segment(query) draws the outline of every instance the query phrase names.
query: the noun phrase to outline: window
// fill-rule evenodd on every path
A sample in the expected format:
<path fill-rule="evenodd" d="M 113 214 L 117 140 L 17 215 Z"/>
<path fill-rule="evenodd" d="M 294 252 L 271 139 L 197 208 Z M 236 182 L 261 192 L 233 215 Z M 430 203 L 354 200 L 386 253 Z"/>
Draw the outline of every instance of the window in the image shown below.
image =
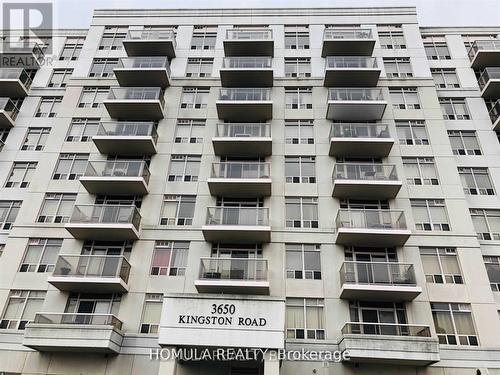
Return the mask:
<path fill-rule="evenodd" d="M 58 60 L 65 61 L 73 61 L 77 60 L 80 54 L 83 47 L 84 42 L 84 38 L 67 38 L 61 54 Z"/>
<path fill-rule="evenodd" d="M 194 26 L 193 36 L 191 43 L 191 50 L 211 50 L 215 49 L 216 40 L 217 34 L 217 26 Z"/>
<path fill-rule="evenodd" d="M 106 78 L 110 78 L 114 77 L 114 73 L 113 69 L 118 65 L 118 58 L 95 58 L 93 62 L 91 69 L 89 73 L 89 77 Z"/>
<path fill-rule="evenodd" d="M 285 143 L 290 144 L 314 144 L 314 135 L 313 120 L 285 120 Z"/>
<path fill-rule="evenodd" d="M 192 225 L 196 200 L 196 196 L 184 195 L 166 195 L 164 198 L 162 211 L 160 221 L 160 225 Z"/>
<path fill-rule="evenodd" d="M 186 77 L 195 77 L 200 78 L 207 77 L 211 77 L 211 73 L 213 68 L 213 58 L 189 58 L 187 64 Z"/>
<path fill-rule="evenodd" d="M 201 155 L 172 155 L 171 157 L 170 168 L 168 176 L 168 181 L 175 181 L 194 182 L 198 181 L 198 176 L 201 159 Z"/>
<path fill-rule="evenodd" d="M 447 45 L 445 37 L 435 37 L 429 36 L 431 37 L 424 37 L 423 40 L 424 47 L 428 60 L 450 60 L 451 56 L 449 51 Z"/>
<path fill-rule="evenodd" d="M 286 298 L 286 330 L 288 339 L 309 339 L 324 340 L 325 338 L 324 319 L 324 299 L 306 298 Z"/>
<path fill-rule="evenodd" d="M 162 306 L 163 298 L 163 294 L 159 293 L 158 294 L 146 293 L 143 310 L 140 329 L 140 333 L 153 334 L 157 334 L 158 332 L 161 315 Z"/>
<path fill-rule="evenodd" d="M 67 135 L 65 141 L 68 142 L 90 142 L 95 134 L 96 136 L 99 126 L 99 118 L 73 118 Z"/>
<path fill-rule="evenodd" d="M 5 144 L 5 140 L 6 141 L 10 131 L 10 129 L 0 129 L 0 141 L 4 142 Z"/>
<path fill-rule="evenodd" d="M 443 113 L 443 118 L 446 120 L 470 120 L 470 117 L 467 105 L 464 98 L 439 98 L 439 102 Z"/>
<path fill-rule="evenodd" d="M 285 77 L 311 77 L 311 69 L 310 58 L 285 58 Z"/>
<path fill-rule="evenodd" d="M 30 183 L 35 170 L 37 166 L 37 162 L 14 162 L 9 176 L 5 184 L 6 188 L 14 187 L 27 188 Z"/>
<path fill-rule="evenodd" d="M 208 99 L 210 88 L 190 87 L 184 87 L 181 100 L 181 108 L 185 108 L 198 109 L 207 107 Z"/>
<path fill-rule="evenodd" d="M 28 322 L 33 321 L 36 313 L 41 311 L 46 292 L 42 291 L 24 290 L 11 290 L 9 296 L 0 324 L 0 329 L 14 329 L 23 330 Z"/>
<path fill-rule="evenodd" d="M 393 109 L 421 109 L 417 88 L 409 87 L 403 87 L 399 88 L 389 88 L 389 91 L 393 105 Z"/>
<path fill-rule="evenodd" d="M 296 88 L 285 88 L 285 103 L 287 109 L 312 109 L 312 88 L 308 87 L 298 87 Z"/>
<path fill-rule="evenodd" d="M 75 180 L 80 178 L 85 172 L 88 160 L 88 154 L 60 154 L 60 156 L 53 175 L 53 180 Z"/>
<path fill-rule="evenodd" d="M 430 230 L 439 231 L 450 231 L 450 227 L 444 200 L 438 199 L 410 199 L 412 209 L 415 223 L 417 230 L 432 231 Z"/>
<path fill-rule="evenodd" d="M 470 212 L 473 224 L 479 239 L 482 240 L 493 240 L 497 241 L 500 240 L 500 210 L 488 209 L 470 209 Z"/>
<path fill-rule="evenodd" d="M 0 244 L 0 257 L 2 256 L 4 251 L 5 245 L 6 244 Z"/>
<path fill-rule="evenodd" d="M 10 229 L 15 221 L 19 210 L 21 206 L 21 201 L 0 201 L 0 230 L 5 231 Z"/>
<path fill-rule="evenodd" d="M 456 130 L 452 130 L 447 132 L 448 134 L 452 149 L 454 155 L 481 155 L 482 153 L 476 135 L 475 131 Z"/>
<path fill-rule="evenodd" d="M 183 119 L 178 119 L 177 122 L 174 140 L 175 143 L 203 143 L 205 128 L 205 120 L 191 119 L 193 120 Z"/>
<path fill-rule="evenodd" d="M 54 69 L 49 83 L 48 87 L 62 88 L 66 87 L 70 79 L 73 72 L 73 69 Z"/>
<path fill-rule="evenodd" d="M 109 87 L 83 87 L 82 94 L 79 101 L 78 108 L 97 108 L 102 107 L 102 104 L 109 94 Z"/>
<path fill-rule="evenodd" d="M 420 253 L 427 283 L 448 284 L 463 284 L 463 279 L 458 260 L 456 248 L 448 248 L 440 247 L 436 248 L 432 247 L 421 247 Z"/>
<path fill-rule="evenodd" d="M 122 41 L 126 38 L 128 29 L 128 27 L 106 26 L 98 50 L 119 50 L 123 49 Z"/>
<path fill-rule="evenodd" d="M 377 25 L 380 44 L 382 49 L 406 49 L 406 44 L 404 34 L 401 25 Z"/>
<path fill-rule="evenodd" d="M 426 129 L 424 120 L 411 120 L 409 121 L 396 121 L 396 127 L 399 143 L 403 145 L 429 145 L 429 140 Z"/>
<path fill-rule="evenodd" d="M 424 157 L 415 157 L 417 158 L 403 157 L 403 165 L 405 169 L 405 173 L 407 178 L 407 183 L 411 185 L 438 185 L 439 183 L 437 173 L 434 162 L 434 158 Z"/>
<path fill-rule="evenodd" d="M 151 268 L 151 275 L 172 276 L 184 276 L 187 265 L 187 261 L 189 246 L 189 242 L 170 241 L 157 241 L 155 245 Z"/>
<path fill-rule="evenodd" d="M 35 113 L 35 117 L 56 117 L 60 104 L 62 100 L 62 97 L 41 97 L 38 108 Z"/>
<path fill-rule="evenodd" d="M 285 159 L 285 179 L 286 183 L 316 183 L 315 172 L 315 156 L 302 156 L 296 157 L 286 156 Z"/>
<path fill-rule="evenodd" d="M 413 77 L 412 69 L 410 61 L 410 58 L 402 57 L 398 57 L 394 58 L 384 58 L 383 60 L 387 78 L 406 78 Z"/>
<path fill-rule="evenodd" d="M 489 279 L 492 291 L 496 292 L 500 292 L 500 256 L 483 256 L 483 258 Z"/>
<path fill-rule="evenodd" d="M 62 245 L 62 239 L 33 238 L 29 239 L 27 248 L 20 266 L 19 272 L 36 272 L 40 273 L 47 272 L 53 272 L 57 258 Z"/>
<path fill-rule="evenodd" d="M 495 195 L 495 191 L 489 176 L 488 168 L 470 167 L 458 167 L 458 170 L 463 187 L 465 195 Z"/>
<path fill-rule="evenodd" d="M 317 198 L 311 197 L 285 197 L 286 223 L 286 227 L 301 228 L 318 228 L 318 211 Z"/>
<path fill-rule="evenodd" d="M 285 25 L 285 49 L 310 49 L 309 40 L 309 27 L 306 25 Z"/>
<path fill-rule="evenodd" d="M 37 222 L 42 223 L 65 223 L 69 221 L 76 198 L 76 194 L 70 193 L 46 193 L 45 196 L 40 213 L 38 217 Z"/>
<path fill-rule="evenodd" d="M 477 346 L 479 345 L 473 321 L 471 309 L 469 304 L 455 303 L 443 303 L 431 302 L 431 307 L 435 328 L 440 344 L 453 345 L 458 345 Z"/>
<path fill-rule="evenodd" d="M 320 244 L 285 244 L 286 252 L 286 277 L 290 279 L 310 279 L 321 280 Z"/>
<path fill-rule="evenodd" d="M 434 80 L 437 89 L 445 88 L 449 89 L 450 88 L 459 88 L 460 84 L 455 69 L 441 69 L 435 68 L 431 70 L 432 76 Z"/>
<path fill-rule="evenodd" d="M 351 329 L 353 334 L 384 335 L 401 335 L 409 333 L 404 328 L 408 324 L 405 307 L 405 303 L 391 302 L 361 301 L 349 301 L 349 313 L 351 322 L 359 322 L 365 324 L 352 324 Z"/>

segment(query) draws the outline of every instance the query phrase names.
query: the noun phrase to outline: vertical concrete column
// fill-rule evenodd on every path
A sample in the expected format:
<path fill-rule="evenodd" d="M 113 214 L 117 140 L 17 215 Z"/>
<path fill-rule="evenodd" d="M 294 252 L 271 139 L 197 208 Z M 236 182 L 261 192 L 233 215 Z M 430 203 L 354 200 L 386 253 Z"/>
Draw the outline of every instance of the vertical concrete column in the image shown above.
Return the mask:
<path fill-rule="evenodd" d="M 277 356 L 277 352 L 271 351 L 273 352 L 268 352 L 265 354 L 264 361 L 264 375 L 279 375 L 280 371 L 280 362 Z"/>
<path fill-rule="evenodd" d="M 160 363 L 158 375 L 176 375 L 177 373 L 177 361 L 174 357 L 173 359 L 171 354 L 170 358 L 160 359 Z M 170 350 L 172 354 L 174 349 L 174 347 L 167 347 L 163 349 L 165 349 Z"/>

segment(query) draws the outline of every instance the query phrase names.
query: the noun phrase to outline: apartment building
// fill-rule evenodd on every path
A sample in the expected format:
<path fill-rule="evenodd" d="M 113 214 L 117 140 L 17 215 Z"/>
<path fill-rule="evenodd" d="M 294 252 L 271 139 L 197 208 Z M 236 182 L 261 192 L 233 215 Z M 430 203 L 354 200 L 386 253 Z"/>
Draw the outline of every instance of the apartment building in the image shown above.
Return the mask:
<path fill-rule="evenodd" d="M 144 10 L 95 10 L 89 30 L 53 30 L 32 40 L 23 55 L 35 63 L 0 68 L 0 374 L 138 374 L 181 375 L 426 374 L 433 375 L 500 374 L 500 161 L 500 27 L 419 27 L 414 7 L 371 8 Z M 256 358 L 160 360 L 159 349 L 250 350 Z M 303 351 L 341 353 L 339 360 L 303 356 L 274 359 L 275 353 Z M 22 41 L 20 31 L 12 31 L 2 42 Z"/>

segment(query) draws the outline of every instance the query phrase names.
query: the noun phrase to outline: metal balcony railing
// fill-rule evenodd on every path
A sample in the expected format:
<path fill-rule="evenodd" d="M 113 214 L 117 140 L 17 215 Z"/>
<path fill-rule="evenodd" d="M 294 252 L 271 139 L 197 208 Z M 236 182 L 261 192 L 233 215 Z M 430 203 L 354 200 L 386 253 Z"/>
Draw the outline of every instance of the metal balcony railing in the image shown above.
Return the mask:
<path fill-rule="evenodd" d="M 98 129 L 97 134 L 99 136 L 115 136 L 134 137 L 138 137 L 151 136 L 154 140 L 156 142 L 158 138 L 156 127 L 154 122 L 142 122 L 120 121 L 112 121 L 108 122 L 101 122 Z"/>
<path fill-rule="evenodd" d="M 119 160 L 115 161 L 92 161 L 88 162 L 84 177 L 108 177 L 112 178 L 129 177 L 143 177 L 147 185 L 148 181 L 149 183 L 150 173 L 146 162 L 142 160 Z"/>
<path fill-rule="evenodd" d="M 409 336 L 410 337 L 431 337 L 430 327 L 425 325 L 415 325 L 391 323 L 375 323 L 353 322 L 347 322 L 342 329 L 342 335 L 352 334 L 375 335 Z"/>
<path fill-rule="evenodd" d="M 270 178 L 270 163 L 260 162 L 221 162 L 212 164 L 211 177 L 214 178 L 241 179 L 257 179 Z"/>
<path fill-rule="evenodd" d="M 226 39 L 235 41 L 242 40 L 242 41 L 249 40 L 272 40 L 273 36 L 272 34 L 272 30 L 267 28 L 236 28 L 227 30 L 226 35 Z"/>
<path fill-rule="evenodd" d="M 493 79 L 500 80 L 500 67 L 489 67 L 485 69 L 484 70 L 478 79 L 478 83 L 481 90 L 483 90 L 489 81 Z"/>
<path fill-rule="evenodd" d="M 0 111 L 4 111 L 10 118 L 13 122 L 16 119 L 19 112 L 19 108 L 17 106 L 14 101 L 13 101 L 9 98 L 0 98 Z"/>
<path fill-rule="evenodd" d="M 129 57 L 127 58 L 121 58 L 118 63 L 117 68 L 136 69 L 144 69 L 155 68 L 160 69 L 165 68 L 170 76 L 170 68 L 168 60 L 166 57 Z"/>
<path fill-rule="evenodd" d="M 404 213 L 402 210 L 388 210 L 366 209 L 339 209 L 336 219 L 336 227 L 341 228 L 377 229 L 385 229 L 389 230 L 400 229 L 407 229 Z"/>
<path fill-rule="evenodd" d="M 396 166 L 392 164 L 361 163 L 360 163 L 338 163 L 334 165 L 333 180 L 344 180 L 377 181 L 395 181 L 398 179 L 396 171 Z"/>
<path fill-rule="evenodd" d="M 384 100 L 381 88 L 330 88 L 329 91 L 329 100 L 332 101 L 380 101 Z"/>
<path fill-rule="evenodd" d="M 489 115 L 491 120 L 493 124 L 499 119 L 500 115 L 500 99 L 496 101 L 496 102 L 493 106 L 489 112 Z"/>
<path fill-rule="evenodd" d="M 217 125 L 216 133 L 216 137 L 226 138 L 247 137 L 271 137 L 271 127 L 269 123 L 221 123 Z"/>
<path fill-rule="evenodd" d="M 60 277 L 79 277 L 83 278 L 87 277 L 110 278 L 120 277 L 126 284 L 128 281 L 131 266 L 125 257 L 121 256 L 105 255 L 60 255 L 57 260 L 53 274 L 53 276 Z"/>
<path fill-rule="evenodd" d="M 32 80 L 30 76 L 26 70 L 22 68 L 0 68 L 0 80 L 7 79 L 16 79 L 20 81 L 25 87 L 27 89 L 31 88 Z"/>
<path fill-rule="evenodd" d="M 127 88 L 111 88 L 108 96 L 108 100 L 128 100 L 132 101 L 143 100 L 159 100 L 163 108 L 164 102 L 163 92 L 160 88 L 148 87 L 131 87 Z"/>
<path fill-rule="evenodd" d="M 399 286 L 397 285 L 408 286 L 416 286 L 416 279 L 413 265 L 393 262 L 371 262 L 345 261 L 340 270 L 340 276 L 341 284 L 380 285 Z"/>
<path fill-rule="evenodd" d="M 258 56 L 256 57 L 226 57 L 223 59 L 223 63 L 222 67 L 230 69 L 261 69 L 272 68 L 272 57 L 262 57 Z"/>
<path fill-rule="evenodd" d="M 141 217 L 137 208 L 132 205 L 111 205 L 98 204 L 94 205 L 75 205 L 72 215 L 70 219 L 70 223 L 84 223 L 107 224 L 132 224 L 138 231 L 140 225 Z"/>
<path fill-rule="evenodd" d="M 212 279 L 217 280 L 259 281 L 266 281 L 268 278 L 268 263 L 267 259 L 246 258 L 201 258 L 200 263 L 200 268 L 199 279 L 208 280 Z"/>
<path fill-rule="evenodd" d="M 207 207 L 207 225 L 230 225 L 253 226 L 265 226 L 269 225 L 269 209 L 262 207 Z"/>
<path fill-rule="evenodd" d="M 174 30 L 169 29 L 167 30 L 129 30 L 126 39 L 135 40 L 143 40 L 147 41 L 156 40 L 172 41 L 175 47 L 176 42 L 175 38 L 175 34 Z"/>
<path fill-rule="evenodd" d="M 271 90 L 266 88 L 221 88 L 220 93 L 219 100 L 228 101 L 266 101 L 270 100 L 270 96 Z"/>
<path fill-rule="evenodd" d="M 471 61 L 473 60 L 478 52 L 482 50 L 486 50 L 499 51 L 500 53 L 500 40 L 476 40 L 469 49 L 468 54 Z"/>
<path fill-rule="evenodd" d="M 330 29 L 328 28 L 324 30 L 324 40 L 348 39 L 371 39 L 373 38 L 371 29 L 340 29 L 334 28 Z"/>
<path fill-rule="evenodd" d="M 36 313 L 33 323 L 38 324 L 66 324 L 89 325 L 112 326 L 118 329 L 122 329 L 122 322 L 117 317 L 112 314 L 102 314 L 68 313 Z"/>
<path fill-rule="evenodd" d="M 330 138 L 364 138 L 362 139 L 371 138 L 390 138 L 389 128 L 387 124 L 363 123 L 334 123 L 331 128 L 330 133 Z"/>
<path fill-rule="evenodd" d="M 332 68 L 330 69 L 339 68 L 350 68 L 354 69 L 363 68 L 377 68 L 377 61 L 374 57 L 356 56 L 328 56 L 326 59 L 326 68 Z"/>

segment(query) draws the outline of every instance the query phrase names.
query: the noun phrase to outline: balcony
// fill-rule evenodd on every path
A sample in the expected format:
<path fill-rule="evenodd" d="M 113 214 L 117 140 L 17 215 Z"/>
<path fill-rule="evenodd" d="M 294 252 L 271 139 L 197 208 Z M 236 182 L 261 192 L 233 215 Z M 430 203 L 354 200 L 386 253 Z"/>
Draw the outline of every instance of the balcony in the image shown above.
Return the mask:
<path fill-rule="evenodd" d="M 331 128 L 330 135 L 330 146 L 329 155 L 339 157 L 381 158 L 388 156 L 394 143 L 394 139 L 390 135 L 389 129 L 387 124 L 366 123 L 334 123 Z"/>
<path fill-rule="evenodd" d="M 377 65 L 377 61 L 374 57 L 358 56 L 328 56 L 326 59 L 324 86 L 329 87 L 368 87 L 377 86 L 381 70 Z"/>
<path fill-rule="evenodd" d="M 2 48 L 1 53 L 3 61 L 8 61 L 12 59 L 11 66 L 14 65 L 18 68 L 27 69 L 38 69 L 45 60 L 44 47 L 43 45 L 36 43 L 32 43 L 27 39 L 20 42 L 4 42 L 0 48 Z M 10 64 L 8 62 L 4 65 Z"/>
<path fill-rule="evenodd" d="M 324 29 L 323 40 L 322 57 L 331 56 L 368 56 L 372 55 L 375 43 L 375 40 L 370 29 Z"/>
<path fill-rule="evenodd" d="M 255 57 L 227 57 L 223 59 L 223 64 L 220 70 L 220 77 L 222 86 L 229 87 L 273 87 L 273 79 L 272 58 L 264 56 L 257 56 Z"/>
<path fill-rule="evenodd" d="M 478 83 L 481 90 L 481 94 L 483 98 L 488 99 L 492 99 L 492 98 L 496 99 L 500 98 L 500 68 L 486 68 L 482 73 L 478 80 Z"/>
<path fill-rule="evenodd" d="M 169 58 L 174 58 L 176 45 L 174 30 L 129 30 L 127 36 L 122 42 L 127 55 L 131 57 L 140 56 L 165 56 Z"/>
<path fill-rule="evenodd" d="M 211 242 L 235 244 L 235 243 L 252 244 L 265 243 L 270 242 L 271 230 L 269 222 L 269 212 L 268 208 L 260 207 L 208 207 L 206 224 L 202 226 L 202 231 L 206 241 Z"/>
<path fill-rule="evenodd" d="M 163 111 L 165 103 L 164 100 L 164 93 L 161 88 L 151 87 L 136 87 L 132 88 L 111 88 L 108 98 L 104 100 L 104 104 L 111 118 L 141 120 L 158 120 L 164 117 Z"/>
<path fill-rule="evenodd" d="M 96 135 L 91 138 L 100 152 L 104 154 L 119 155 L 139 156 L 156 154 L 157 150 L 157 143 L 158 137 L 156 129 L 156 124 L 153 122 L 133 122 L 120 121 L 116 122 L 101 122 Z"/>
<path fill-rule="evenodd" d="M 377 247 L 392 247 L 401 246 L 405 244 L 412 232 L 407 228 L 405 219 L 404 212 L 399 210 L 356 209 L 339 209 L 336 219 L 336 243 L 340 245 L 366 247 L 366 246 Z"/>
<path fill-rule="evenodd" d="M 116 68 L 114 68 L 114 74 L 118 82 L 122 86 L 129 86 L 140 87 L 144 86 L 151 87 L 159 87 L 164 88 L 170 85 L 170 66 L 167 58 L 159 56 L 157 57 L 143 57 L 121 58 Z"/>
<path fill-rule="evenodd" d="M 269 294 L 268 267 L 268 263 L 267 259 L 245 258 L 201 258 L 199 278 L 195 281 L 195 285 L 199 293 L 211 293 L 267 295 Z"/>
<path fill-rule="evenodd" d="M 142 160 L 113 160 L 109 161 L 89 161 L 84 175 L 80 179 L 81 183 L 90 194 L 115 195 L 144 195 L 148 193 L 148 185 L 150 177 L 150 173 L 146 162 Z"/>
<path fill-rule="evenodd" d="M 224 47 L 225 56 L 274 56 L 274 46 L 272 30 L 267 28 L 236 28 L 227 30 L 226 34 L 226 38 L 223 43 Z"/>
<path fill-rule="evenodd" d="M 431 336 L 430 326 L 420 325 L 397 324 L 389 323 L 368 323 L 350 322 L 345 324 L 342 330 L 342 338 L 339 344 L 340 351 L 349 353 L 349 361 L 354 363 L 363 362 L 371 363 L 416 366 L 425 366 L 440 361 L 438 340 Z"/>
<path fill-rule="evenodd" d="M 19 112 L 19 108 L 15 102 L 8 98 L 0 98 L 0 129 L 7 129 L 11 128 L 15 125 L 15 121 L 17 117 Z"/>
<path fill-rule="evenodd" d="M 5 97 L 22 98 L 26 97 L 31 86 L 32 80 L 29 74 L 24 69 L 20 68 L 0 68 L 0 97 Z"/>
<path fill-rule="evenodd" d="M 113 315 L 109 314 L 56 313 L 37 313 L 33 322 L 28 324 L 24 332 L 23 345 L 42 352 L 81 352 L 119 354 L 122 343 L 123 337 L 121 332 L 122 322 Z"/>
<path fill-rule="evenodd" d="M 413 264 L 407 264 L 391 262 L 357 262 L 349 261 L 344 262 L 340 270 L 341 290 L 341 298 L 350 300 L 385 301 L 393 301 L 397 302 L 406 301 L 412 301 L 422 292 L 421 288 L 417 286 Z"/>
<path fill-rule="evenodd" d="M 490 111 L 489 110 L 489 115 L 493 125 L 493 130 L 498 131 L 500 130 L 500 100 L 497 100 Z"/>
<path fill-rule="evenodd" d="M 332 196 L 339 198 L 362 199 L 371 199 L 375 200 L 382 199 L 390 199 L 395 198 L 402 186 L 402 181 L 398 179 L 395 165 L 370 163 L 338 163 L 334 166 L 333 177 L 333 189 Z"/>
<path fill-rule="evenodd" d="M 468 54 L 471 61 L 471 68 L 481 70 L 487 67 L 500 67 L 500 40 L 476 40 L 473 44 L 469 50 Z"/>
<path fill-rule="evenodd" d="M 97 204 L 93 205 L 75 205 L 72 215 L 69 222 L 64 226 L 76 239 L 89 240 L 122 241 L 139 239 L 139 233 L 141 217 L 138 210 L 135 206 L 121 205 L 110 205 Z"/>
<path fill-rule="evenodd" d="M 49 283 L 61 291 L 91 293 L 126 293 L 128 290 L 128 281 L 130 270 L 130 265 L 126 258 L 122 256 L 100 255 L 60 255 L 57 260 L 53 274 L 48 279 Z"/>
<path fill-rule="evenodd" d="M 219 118 L 227 121 L 266 121 L 272 118 L 273 105 L 271 99 L 271 90 L 267 88 L 221 88 L 219 98 L 216 103 L 218 115 Z"/>
<path fill-rule="evenodd" d="M 233 197 L 244 198 L 271 196 L 271 186 L 270 163 L 256 162 L 242 161 L 244 162 L 229 162 L 213 163 L 210 177 L 207 179 L 210 193 L 215 196 Z"/>
<path fill-rule="evenodd" d="M 372 121 L 381 120 L 385 111 L 387 104 L 382 94 L 382 89 L 378 88 L 329 88 L 328 107 L 326 117 L 327 119 L 341 121 Z"/>
<path fill-rule="evenodd" d="M 216 135 L 212 140 L 215 155 L 250 157 L 262 157 L 272 155 L 272 146 L 271 127 L 269 123 L 221 123 L 217 125 Z"/>
<path fill-rule="evenodd" d="M 4 141 L 0 140 L 0 152 L 2 150 L 4 146 L 5 146 Z"/>

